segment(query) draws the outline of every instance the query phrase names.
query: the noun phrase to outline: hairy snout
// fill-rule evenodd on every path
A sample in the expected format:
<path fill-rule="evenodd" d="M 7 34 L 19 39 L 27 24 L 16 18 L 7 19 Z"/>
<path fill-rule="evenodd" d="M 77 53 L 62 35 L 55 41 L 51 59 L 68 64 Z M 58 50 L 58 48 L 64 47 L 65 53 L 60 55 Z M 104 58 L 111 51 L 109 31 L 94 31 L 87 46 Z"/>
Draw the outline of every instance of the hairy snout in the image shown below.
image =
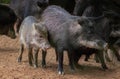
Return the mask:
<path fill-rule="evenodd" d="M 42 50 L 46 50 L 50 48 L 51 47 L 49 43 L 50 42 L 44 42 L 40 44 L 40 47 Z"/>

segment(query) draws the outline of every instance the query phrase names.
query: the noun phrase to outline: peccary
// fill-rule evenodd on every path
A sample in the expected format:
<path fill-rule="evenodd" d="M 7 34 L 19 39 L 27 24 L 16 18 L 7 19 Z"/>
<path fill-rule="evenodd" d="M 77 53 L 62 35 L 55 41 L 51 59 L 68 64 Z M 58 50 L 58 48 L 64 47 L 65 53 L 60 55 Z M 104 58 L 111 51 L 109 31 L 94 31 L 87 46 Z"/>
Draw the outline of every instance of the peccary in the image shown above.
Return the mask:
<path fill-rule="evenodd" d="M 16 38 L 14 25 L 17 19 L 17 17 L 13 10 L 7 5 L 3 4 L 0 4 L 0 35 L 5 35 L 12 38 Z"/>
<path fill-rule="evenodd" d="M 11 0 L 10 3 L 10 7 L 13 8 L 14 11 L 16 12 L 17 16 L 21 18 L 22 19 L 23 19 L 28 16 L 32 15 L 33 16 L 39 17 L 39 15 L 42 11 L 44 7 L 45 8 L 47 6 L 48 2 L 48 0 L 21 0 L 23 1 L 19 0 Z M 38 8 L 38 6 L 39 6 L 39 7 Z"/>
<path fill-rule="evenodd" d="M 73 14 L 76 15 L 82 16 L 82 15 L 86 9 L 87 7 L 88 9 L 87 10 L 88 14 L 90 14 L 88 13 L 92 11 L 93 15 L 96 16 L 100 15 L 101 14 L 103 2 L 102 1 L 104 0 L 76 0 L 75 8 L 74 9 Z"/>
<path fill-rule="evenodd" d="M 20 34 L 20 54 L 18 58 L 18 62 L 21 62 L 22 56 L 24 49 L 24 45 L 28 50 L 28 52 L 29 64 L 32 65 L 32 60 L 33 58 L 33 63 L 34 67 L 38 67 L 37 61 L 39 49 L 40 48 L 43 50 L 45 50 L 49 48 L 50 46 L 47 39 L 48 39 L 47 36 L 48 36 L 47 31 L 47 30 L 44 23 L 38 23 L 37 19 L 36 18 L 32 16 L 29 16 L 25 18 L 22 23 L 20 27 L 19 36 Z M 32 51 L 34 51 L 34 56 L 32 55 Z M 46 53 L 45 54 L 46 56 Z"/>
<path fill-rule="evenodd" d="M 32 16 L 37 17 L 35 18 L 39 18 L 40 16 L 40 15 L 44 9 L 44 7 L 45 9 L 48 4 L 48 0 L 11 0 L 10 2 L 10 6 L 14 11 L 16 14 L 18 18 L 16 24 L 15 24 L 18 29 L 17 28 L 17 33 L 19 31 L 20 25 L 24 18 L 31 15 Z"/>
<path fill-rule="evenodd" d="M 83 46 L 91 48 L 100 49 L 98 50 L 102 51 L 107 48 L 107 43 L 104 41 L 90 30 L 91 25 L 92 25 L 90 21 L 87 18 L 74 16 L 71 15 L 66 11 L 60 7 L 58 6 L 53 5 L 46 8 L 43 12 L 41 16 L 42 21 L 45 23 L 48 31 L 48 38 L 50 43 L 54 48 L 55 46 L 56 53 L 58 57 L 58 63 L 59 61 L 58 68 L 58 73 L 60 74 L 64 74 L 63 65 L 63 52 L 65 49 L 68 53 L 69 63 L 71 69 L 74 70 L 73 59 L 73 54 L 75 51 L 76 50 Z M 104 61 L 101 56 L 102 56 L 103 53 L 101 52 L 99 52 L 98 55 L 101 60 L 103 68 L 106 68 L 105 62 Z"/>
<path fill-rule="evenodd" d="M 109 50 L 110 48 L 113 52 L 114 50 L 114 53 L 116 56 L 118 60 L 120 60 L 120 56 L 118 52 L 117 52 L 115 47 L 112 45 L 116 42 L 117 38 L 114 38 L 112 37 L 119 36 L 119 18 L 120 20 L 119 14 L 115 13 L 117 12 L 110 11 L 108 12 L 104 12 L 103 15 L 97 17 L 97 18 L 96 20 L 94 16 L 96 15 L 92 15 L 94 17 L 87 17 L 91 20 L 93 20 L 94 25 L 93 26 L 94 32 L 99 36 L 105 41 L 109 44 Z M 87 12 L 84 12 L 83 15 L 86 16 L 92 16 L 90 15 L 94 13 L 91 13 L 94 11 L 90 11 L 89 15 Z M 78 58 L 81 57 L 77 54 L 75 55 L 79 56 L 74 59 L 76 60 L 76 58 L 80 59 Z M 88 9 L 90 8 L 85 8 Z"/>
<path fill-rule="evenodd" d="M 120 1 L 110 0 L 76 0 L 76 2 L 73 14 L 77 15 L 82 16 L 83 12 L 84 14 L 85 9 L 89 7 L 88 12 L 91 12 L 92 10 L 92 14 L 95 14 L 92 16 L 96 16 L 97 14 L 101 14 L 101 11 L 104 11 L 102 9 L 106 10 L 110 10 L 114 11 L 118 13 L 120 13 L 120 4 L 118 4 Z"/>

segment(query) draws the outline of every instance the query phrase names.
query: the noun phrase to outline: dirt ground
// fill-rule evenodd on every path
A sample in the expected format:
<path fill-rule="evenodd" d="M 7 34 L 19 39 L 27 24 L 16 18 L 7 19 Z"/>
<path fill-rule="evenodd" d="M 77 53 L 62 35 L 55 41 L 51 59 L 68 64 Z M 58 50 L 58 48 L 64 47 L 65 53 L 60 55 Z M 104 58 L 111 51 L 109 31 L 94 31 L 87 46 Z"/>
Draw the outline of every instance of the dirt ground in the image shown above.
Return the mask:
<path fill-rule="evenodd" d="M 103 71 L 100 64 L 95 62 L 92 58 L 88 60 L 90 61 L 89 62 L 85 62 L 83 58 L 85 57 L 82 57 L 79 62 L 82 66 L 82 68 L 76 68 L 76 71 L 74 73 L 70 72 L 70 69 L 68 63 L 68 58 L 66 52 L 64 54 L 64 67 L 65 75 L 58 75 L 57 70 L 57 64 L 58 64 L 55 59 L 56 59 L 54 49 L 49 49 L 48 51 L 47 58 L 46 60 L 47 64 L 46 68 L 42 68 L 41 65 L 41 50 L 39 53 L 39 66 L 38 68 L 34 68 L 30 66 L 29 66 L 28 62 L 27 51 L 26 49 L 23 55 L 23 59 L 21 63 L 18 63 L 17 60 L 18 55 L 19 51 L 19 42 L 18 38 L 16 39 L 12 39 L 5 36 L 0 36 L 0 79 L 120 79 L 120 63 L 118 62 L 115 64 L 108 63 L 109 70 Z"/>

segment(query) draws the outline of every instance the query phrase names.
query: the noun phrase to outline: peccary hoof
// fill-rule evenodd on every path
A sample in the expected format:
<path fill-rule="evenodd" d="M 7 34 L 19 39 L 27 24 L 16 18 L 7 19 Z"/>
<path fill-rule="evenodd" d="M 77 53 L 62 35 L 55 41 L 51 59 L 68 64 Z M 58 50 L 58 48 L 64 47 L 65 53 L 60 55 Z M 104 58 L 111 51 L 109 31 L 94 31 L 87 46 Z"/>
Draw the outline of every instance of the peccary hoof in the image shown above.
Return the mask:
<path fill-rule="evenodd" d="M 17 61 L 20 62 L 21 62 L 21 58 L 18 58 Z"/>
<path fill-rule="evenodd" d="M 33 66 L 32 62 L 29 62 L 29 65 L 32 66 Z"/>
<path fill-rule="evenodd" d="M 105 65 L 106 66 L 102 66 L 102 67 L 104 71 L 108 69 L 109 68 Z"/>
<path fill-rule="evenodd" d="M 35 67 L 33 68 L 38 68 L 38 65 L 34 65 L 36 64 L 32 65 Z"/>
<path fill-rule="evenodd" d="M 43 68 L 47 68 L 45 67 L 47 66 L 42 64 L 41 67 Z"/>
<path fill-rule="evenodd" d="M 65 74 L 64 71 L 58 71 L 59 76 L 60 75 L 64 75 Z"/>
<path fill-rule="evenodd" d="M 46 68 L 46 62 L 42 62 L 41 64 L 42 68 Z"/>

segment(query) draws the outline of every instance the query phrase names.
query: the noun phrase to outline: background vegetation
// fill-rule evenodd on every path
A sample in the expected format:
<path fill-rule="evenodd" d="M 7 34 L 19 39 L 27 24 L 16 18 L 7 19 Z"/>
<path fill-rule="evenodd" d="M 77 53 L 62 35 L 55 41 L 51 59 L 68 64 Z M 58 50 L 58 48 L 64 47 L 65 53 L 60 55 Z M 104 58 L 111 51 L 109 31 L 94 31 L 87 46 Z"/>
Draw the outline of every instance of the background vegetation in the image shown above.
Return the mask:
<path fill-rule="evenodd" d="M 9 0 L 0 0 L 0 3 L 9 3 L 11 1 Z"/>

